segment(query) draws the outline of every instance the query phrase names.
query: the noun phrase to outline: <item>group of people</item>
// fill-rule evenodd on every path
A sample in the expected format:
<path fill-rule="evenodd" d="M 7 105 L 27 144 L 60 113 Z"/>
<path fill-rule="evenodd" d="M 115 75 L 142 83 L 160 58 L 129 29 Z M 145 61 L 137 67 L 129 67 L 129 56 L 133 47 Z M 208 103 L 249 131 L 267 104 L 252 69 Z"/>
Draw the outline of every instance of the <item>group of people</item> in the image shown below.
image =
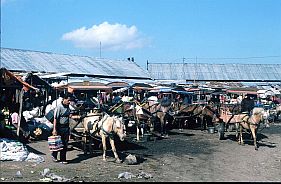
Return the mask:
<path fill-rule="evenodd" d="M 49 103 L 45 108 L 45 112 L 53 110 L 53 117 L 51 121 L 46 119 L 46 115 L 42 118 L 37 119 L 43 119 L 50 124 L 39 123 L 44 126 L 52 126 L 49 128 L 50 132 L 48 132 L 48 136 L 52 135 L 55 136 L 59 135 L 61 137 L 63 148 L 59 151 L 55 151 L 51 152 L 51 156 L 53 161 L 62 163 L 67 164 L 66 154 L 67 152 L 67 148 L 70 136 L 70 124 L 71 112 L 70 104 L 73 99 L 72 94 L 68 93 L 61 96 L 57 101 L 53 101 L 53 103 Z M 8 120 L 9 124 L 20 130 L 20 133 L 18 138 L 22 141 L 28 141 L 35 128 L 29 126 L 33 124 L 26 120 L 24 114 L 25 110 L 21 115 L 19 113 L 20 105 L 19 103 L 15 103 L 10 105 L 10 114 Z M 1 127 L 1 132 L 6 132 L 4 136 L 10 137 L 9 133 L 5 131 L 5 127 Z M 1 122 L 3 118 L 1 112 Z M 33 120 L 37 118 L 32 118 Z M 1 124 L 2 126 L 2 121 Z M 59 160 L 58 158 L 59 155 Z"/>

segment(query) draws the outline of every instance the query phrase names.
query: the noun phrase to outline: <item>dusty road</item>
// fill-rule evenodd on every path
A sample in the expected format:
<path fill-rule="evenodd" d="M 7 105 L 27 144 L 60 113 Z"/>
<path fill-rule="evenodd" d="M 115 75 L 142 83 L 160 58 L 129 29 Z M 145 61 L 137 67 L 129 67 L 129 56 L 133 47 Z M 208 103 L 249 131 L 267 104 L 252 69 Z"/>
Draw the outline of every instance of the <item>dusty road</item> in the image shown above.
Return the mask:
<path fill-rule="evenodd" d="M 40 173 L 46 168 L 50 168 L 50 172 L 73 181 L 98 181 L 102 182 L 113 181 L 111 182 L 126 181 L 136 182 L 143 181 L 149 182 L 188 181 L 197 181 L 201 182 L 206 181 L 246 181 L 281 182 L 281 122 L 272 124 L 270 128 L 264 129 L 259 134 L 259 150 L 255 151 L 253 144 L 248 135 L 244 146 L 239 145 L 235 140 L 235 132 L 226 132 L 225 140 L 219 140 L 217 133 L 211 134 L 205 131 L 185 129 L 182 133 L 175 129 L 170 132 L 169 138 L 146 142 L 135 142 L 129 136 L 128 140 L 117 145 L 117 149 L 122 160 L 129 154 L 136 155 L 140 162 L 136 165 L 128 165 L 124 163 L 118 164 L 113 161 L 111 156 L 107 162 L 102 161 L 101 150 L 96 148 L 93 155 L 85 155 L 74 142 L 70 143 L 67 157 L 70 163 L 67 165 L 51 162 L 50 155 L 46 141 L 37 141 L 26 145 L 29 151 L 34 153 L 39 154 L 45 158 L 45 162 L 40 163 L 5 161 L 0 162 L 1 176 L 1 181 L 16 181 L 20 182 L 31 181 L 36 181 L 40 182 L 43 177 Z M 118 178 L 119 173 L 129 172 L 136 176 L 129 179 L 122 178 Z M 16 177 L 16 171 L 21 171 L 22 175 L 21 178 Z M 152 177 L 145 178 L 141 173 L 145 173 Z M 111 150 L 107 155 L 112 156 Z"/>

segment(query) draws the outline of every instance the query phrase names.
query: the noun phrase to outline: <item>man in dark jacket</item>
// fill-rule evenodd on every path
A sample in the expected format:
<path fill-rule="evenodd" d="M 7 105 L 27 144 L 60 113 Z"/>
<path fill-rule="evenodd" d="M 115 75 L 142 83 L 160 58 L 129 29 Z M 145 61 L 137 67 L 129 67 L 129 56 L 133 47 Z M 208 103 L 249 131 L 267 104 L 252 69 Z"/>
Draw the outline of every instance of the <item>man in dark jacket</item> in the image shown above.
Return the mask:
<path fill-rule="evenodd" d="M 254 100 L 247 95 L 241 102 L 241 112 L 246 112 L 250 113 L 253 109 L 255 105 L 255 104 Z"/>

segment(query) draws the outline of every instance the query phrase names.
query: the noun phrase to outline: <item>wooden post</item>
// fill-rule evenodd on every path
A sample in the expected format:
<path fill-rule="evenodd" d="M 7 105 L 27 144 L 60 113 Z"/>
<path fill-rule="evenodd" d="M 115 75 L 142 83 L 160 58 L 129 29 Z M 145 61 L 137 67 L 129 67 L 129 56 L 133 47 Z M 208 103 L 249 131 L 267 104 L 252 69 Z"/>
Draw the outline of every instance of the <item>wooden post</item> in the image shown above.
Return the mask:
<path fill-rule="evenodd" d="M 23 102 L 23 97 L 24 91 L 25 90 L 21 89 L 19 99 L 20 104 L 19 113 L 19 118 L 17 130 L 17 136 L 19 136 L 19 134 L 21 123 L 22 110 Z"/>

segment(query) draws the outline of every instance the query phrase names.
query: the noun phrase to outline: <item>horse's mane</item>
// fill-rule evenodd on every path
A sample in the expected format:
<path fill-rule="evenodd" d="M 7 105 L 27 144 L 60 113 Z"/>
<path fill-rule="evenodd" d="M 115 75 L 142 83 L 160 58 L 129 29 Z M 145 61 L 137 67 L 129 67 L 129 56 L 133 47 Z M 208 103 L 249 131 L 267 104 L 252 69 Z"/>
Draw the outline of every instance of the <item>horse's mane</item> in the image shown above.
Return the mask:
<path fill-rule="evenodd" d="M 265 112 L 264 108 L 260 107 L 255 107 L 252 111 L 253 115 L 257 115 Z"/>

